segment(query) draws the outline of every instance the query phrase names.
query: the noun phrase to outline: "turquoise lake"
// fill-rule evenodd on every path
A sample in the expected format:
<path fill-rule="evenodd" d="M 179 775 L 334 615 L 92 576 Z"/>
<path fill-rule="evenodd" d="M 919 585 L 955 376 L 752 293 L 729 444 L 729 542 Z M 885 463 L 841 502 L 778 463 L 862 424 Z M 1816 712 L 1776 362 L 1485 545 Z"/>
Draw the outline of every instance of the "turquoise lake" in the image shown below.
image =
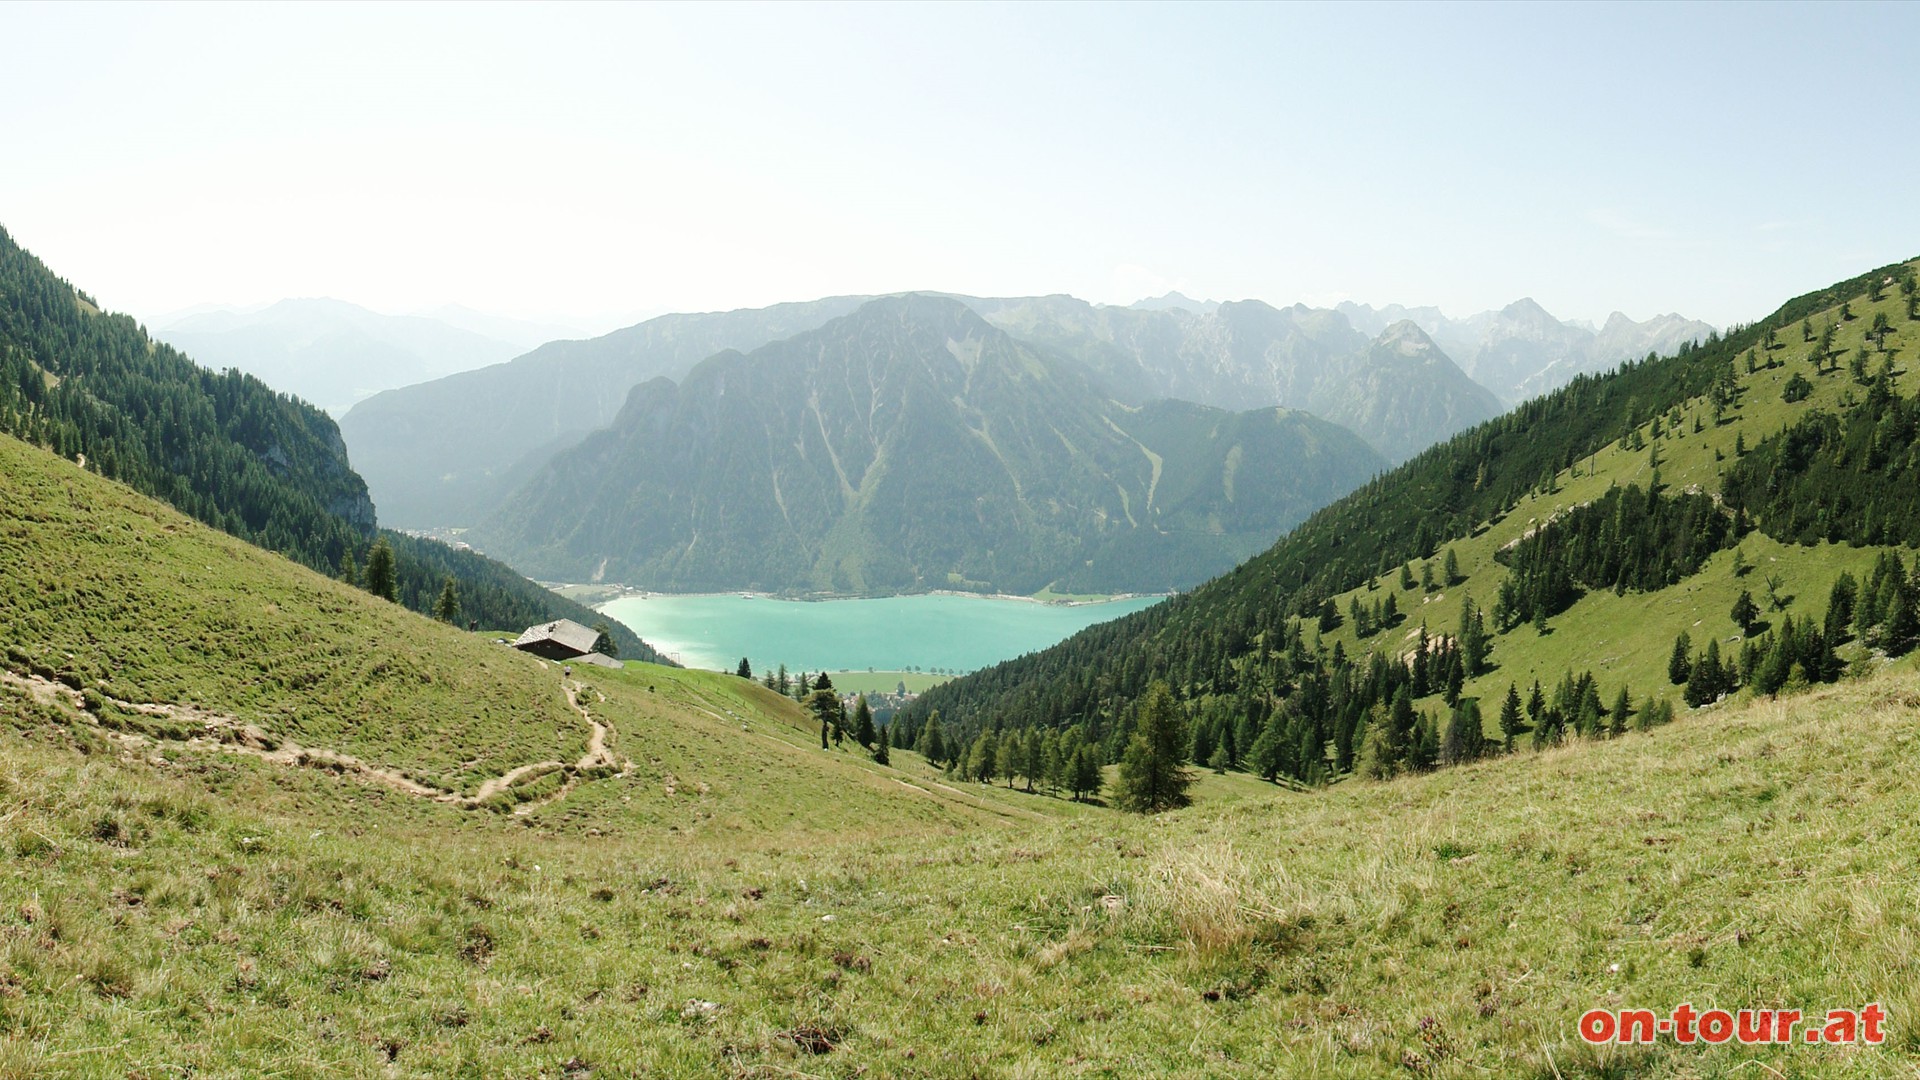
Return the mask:
<path fill-rule="evenodd" d="M 969 672 L 1055 643 L 1086 627 L 1143 609 L 1160 600 L 1155 596 L 1077 605 L 1056 605 L 1016 600 L 946 595 L 925 595 L 818 601 L 791 601 L 723 594 L 690 596 L 656 595 L 616 600 L 601 607 L 660 650 L 686 666 L 731 671 L 745 655 L 756 673 L 785 663 L 791 671 L 943 669 Z"/>

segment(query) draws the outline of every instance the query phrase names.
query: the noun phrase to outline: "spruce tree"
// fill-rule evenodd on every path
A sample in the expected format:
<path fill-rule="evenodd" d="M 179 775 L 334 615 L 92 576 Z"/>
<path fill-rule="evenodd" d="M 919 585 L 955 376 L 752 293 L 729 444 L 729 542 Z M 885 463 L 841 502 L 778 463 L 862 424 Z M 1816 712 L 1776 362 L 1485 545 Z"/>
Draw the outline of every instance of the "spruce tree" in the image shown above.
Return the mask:
<path fill-rule="evenodd" d="M 1187 742 L 1185 724 L 1168 685 L 1161 679 L 1151 683 L 1137 705 L 1136 731 L 1121 762 L 1116 802 L 1121 809 L 1139 813 L 1155 813 L 1185 805 L 1190 801 L 1187 791 L 1193 777 L 1182 765 Z"/>
<path fill-rule="evenodd" d="M 1514 745 L 1514 741 L 1521 728 L 1522 704 L 1516 685 L 1510 683 L 1509 690 L 1503 702 L 1499 719 L 1500 729 L 1504 738 L 1506 750 L 1512 752 Z"/>
<path fill-rule="evenodd" d="M 875 744 L 876 733 L 872 713 L 864 693 L 857 697 L 854 713 L 855 740 L 864 748 L 870 748 Z"/>
<path fill-rule="evenodd" d="M 1104 784 L 1104 777 L 1099 756 L 1094 746 L 1090 744 L 1081 747 L 1076 755 L 1074 773 L 1075 795 L 1084 802 L 1098 797 Z"/>
<path fill-rule="evenodd" d="M 369 553 L 366 566 L 366 589 L 374 595 L 391 602 L 397 602 L 397 580 L 395 556 L 387 538 L 382 536 L 375 543 Z"/>
<path fill-rule="evenodd" d="M 1467 677 L 1476 677 L 1485 672 L 1487 658 L 1491 645 L 1483 614 L 1472 602 L 1471 595 L 1463 596 L 1463 603 L 1459 639 L 1461 657 Z"/>
<path fill-rule="evenodd" d="M 351 548 L 343 549 L 338 573 L 341 581 L 350 586 L 358 587 L 360 583 L 360 572 Z"/>
<path fill-rule="evenodd" d="M 743 656 L 736 668 L 736 676 L 740 678 L 750 680 L 753 678 L 751 665 L 748 658 Z"/>
<path fill-rule="evenodd" d="M 1410 691 L 1403 685 L 1395 695 L 1388 712 L 1383 734 L 1386 757 L 1385 764 L 1392 768 L 1396 768 L 1409 762 L 1414 751 L 1416 718 L 1413 708 Z"/>
<path fill-rule="evenodd" d="M 1453 710 L 1439 748 L 1439 759 L 1450 766 L 1474 760 L 1483 755 L 1485 748 L 1482 716 L 1477 703 L 1471 699 L 1463 699 Z"/>
<path fill-rule="evenodd" d="M 1439 724 L 1430 714 L 1422 713 L 1419 718 L 1411 764 L 1415 771 L 1430 771 L 1438 764 L 1440 753 L 1440 737 Z"/>
<path fill-rule="evenodd" d="M 874 755 L 875 763 L 883 765 L 890 765 L 891 725 L 886 725 L 879 729 L 878 747 Z M 864 705 L 864 696 L 861 701 Z"/>
<path fill-rule="evenodd" d="M 1858 583 L 1851 573 L 1843 571 L 1832 586 L 1823 627 L 1823 634 L 1830 646 L 1844 643 L 1851 624 L 1858 593 Z"/>
<path fill-rule="evenodd" d="M 1034 792 L 1036 781 L 1044 786 L 1046 773 L 1046 746 L 1042 731 L 1029 730 L 1024 739 L 1022 772 L 1026 779 L 1026 789 L 1029 793 Z"/>
<path fill-rule="evenodd" d="M 1760 613 L 1758 607 L 1747 590 L 1742 590 L 1730 611 L 1731 618 L 1744 634 L 1750 634 L 1753 625 Z"/>
<path fill-rule="evenodd" d="M 596 653 L 610 657 L 617 657 L 618 648 L 612 636 L 610 625 L 604 621 L 599 621 L 594 628 L 598 634 L 592 651 Z"/>
<path fill-rule="evenodd" d="M 1625 733 L 1628 729 L 1630 716 L 1632 711 L 1630 693 L 1626 686 L 1622 686 L 1609 713 L 1610 731 L 1616 736 Z"/>
<path fill-rule="evenodd" d="M 1692 673 L 1691 645 L 1690 636 L 1684 629 L 1676 638 L 1669 661 L 1668 672 L 1670 681 L 1675 685 L 1681 685 L 1688 682 Z"/>
<path fill-rule="evenodd" d="M 456 583 L 453 577 L 447 576 L 443 583 L 443 587 L 433 608 L 432 614 L 435 619 L 452 625 L 457 625 L 460 612 L 460 603 Z"/>

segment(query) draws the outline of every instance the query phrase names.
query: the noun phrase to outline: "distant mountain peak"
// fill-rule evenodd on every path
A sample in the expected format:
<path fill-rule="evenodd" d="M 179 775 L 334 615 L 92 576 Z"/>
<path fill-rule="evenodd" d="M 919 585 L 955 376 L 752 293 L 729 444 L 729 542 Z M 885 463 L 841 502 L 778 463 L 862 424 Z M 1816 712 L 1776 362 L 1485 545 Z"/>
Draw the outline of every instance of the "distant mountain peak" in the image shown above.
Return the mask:
<path fill-rule="evenodd" d="M 1210 314 L 1220 306 L 1218 302 L 1209 300 L 1203 301 L 1195 300 L 1177 291 L 1170 291 L 1161 297 L 1141 299 L 1128 306 L 1134 310 L 1153 311 L 1181 310 L 1197 314 Z"/>
<path fill-rule="evenodd" d="M 1432 338 L 1416 323 L 1409 319 L 1402 319 L 1386 328 L 1375 341 L 1375 347 L 1389 350 L 1401 356 L 1413 356 L 1425 354 L 1443 354 Z"/>
<path fill-rule="evenodd" d="M 1507 318 L 1532 322 L 1558 324 L 1558 320 L 1548 312 L 1536 301 L 1530 297 L 1522 297 L 1503 308 L 1500 313 Z"/>

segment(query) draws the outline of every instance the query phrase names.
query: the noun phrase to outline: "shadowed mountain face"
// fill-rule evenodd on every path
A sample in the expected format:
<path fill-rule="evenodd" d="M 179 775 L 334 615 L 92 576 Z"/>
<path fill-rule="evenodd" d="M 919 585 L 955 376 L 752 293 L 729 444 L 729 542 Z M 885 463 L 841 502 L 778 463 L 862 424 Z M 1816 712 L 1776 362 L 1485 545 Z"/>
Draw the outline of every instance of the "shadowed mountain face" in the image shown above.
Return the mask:
<path fill-rule="evenodd" d="M 1638 323 L 1615 311 L 1601 329 L 1557 319 L 1529 297 L 1502 308 L 1454 321 L 1432 307 L 1406 308 L 1396 304 L 1376 309 L 1363 304 L 1341 303 L 1338 310 L 1364 331 L 1376 333 L 1401 320 L 1411 320 L 1430 336 L 1469 376 L 1510 404 L 1540 396 L 1569 383 L 1578 375 L 1606 372 L 1626 361 L 1673 353 L 1681 344 L 1703 341 L 1714 329 L 1707 324 L 1669 313 Z"/>
<path fill-rule="evenodd" d="M 386 521 L 408 528 L 472 525 L 556 453 L 612 421 L 632 388 L 652 378 L 680 379 L 699 362 L 726 349 L 747 350 L 815 328 L 858 307 L 866 298 L 845 297 L 741 311 L 664 316 L 590 340 L 550 342 L 507 363 L 378 394 L 354 407 L 339 423 L 355 461 Z"/>
<path fill-rule="evenodd" d="M 1270 408 L 1245 414 L 1171 402 L 1132 408 L 1114 401 L 1077 367 L 1023 344 L 950 297 L 906 296 L 879 299 L 817 330 L 746 353 L 725 352 L 701 363 L 678 385 L 662 377 L 635 388 L 614 424 L 548 461 L 471 539 L 528 571 L 555 579 L 600 577 L 664 589 L 751 588 L 878 592 L 946 587 L 1027 593 L 1049 585 L 1093 591 L 1145 591 L 1188 585 L 1226 569 L 1319 506 L 1383 468 L 1383 460 L 1353 434 L 1309 416 Z"/>

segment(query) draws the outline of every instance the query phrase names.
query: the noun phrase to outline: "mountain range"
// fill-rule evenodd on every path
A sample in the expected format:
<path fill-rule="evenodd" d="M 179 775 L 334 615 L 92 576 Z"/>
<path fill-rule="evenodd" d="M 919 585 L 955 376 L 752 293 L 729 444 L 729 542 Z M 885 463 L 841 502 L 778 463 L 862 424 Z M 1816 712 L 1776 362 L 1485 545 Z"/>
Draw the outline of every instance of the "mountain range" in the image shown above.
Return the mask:
<path fill-rule="evenodd" d="M 200 312 L 162 324 L 153 334 L 211 368 L 235 368 L 306 400 L 337 416 L 372 394 L 506 361 L 560 332 L 557 327 L 498 318 L 454 306 L 430 315 L 384 315 L 344 301 L 323 299 L 286 299 L 257 310 L 241 311 L 226 309 Z"/>
<path fill-rule="evenodd" d="M 1582 372 L 1670 348 L 1711 328 L 1672 316 L 1637 325 L 1619 315 L 1600 331 L 1556 321 L 1528 301 L 1466 320 L 1448 320 L 1434 308 L 1276 308 L 1258 301 L 1215 303 L 1172 293 L 1127 307 L 1099 306 L 1067 296 L 1012 298 L 953 297 L 1022 343 L 1080 366 L 1106 396 L 1133 406 L 1166 397 L 1236 410 L 1268 405 L 1307 411 L 1352 429 L 1392 462 L 1502 410 L 1502 397 L 1549 389 Z M 507 362 L 381 393 L 361 401 L 340 420 L 355 462 L 386 518 L 413 529 L 469 528 L 487 517 L 556 454 L 613 421 L 635 386 L 657 377 L 679 380 L 701 361 L 728 348 L 743 352 L 820 327 L 873 298 L 843 296 L 726 312 L 667 315 L 596 338 L 551 342 Z M 1425 345 L 1402 332 L 1389 352 L 1374 351 L 1376 339 L 1401 320 L 1412 322 L 1431 340 Z M 1457 348 L 1486 376 L 1477 381 L 1452 361 Z"/>
<path fill-rule="evenodd" d="M 729 349 L 700 362 L 677 382 L 662 375 L 633 388 L 612 424 L 553 456 L 466 538 L 534 576 L 560 580 L 609 579 L 670 591 L 751 588 L 868 593 L 950 588 L 1018 593 L 1156 591 L 1190 586 L 1239 562 L 1316 508 L 1384 468 L 1386 462 L 1353 433 L 1304 413 L 1270 407 L 1243 413 L 1163 399 L 1136 406 L 1113 400 L 1081 367 L 1017 340 L 950 296 L 908 295 L 876 299 L 811 331 L 744 353 Z"/>
<path fill-rule="evenodd" d="M 1669 313 L 1638 323 L 1616 310 L 1601 327 L 1559 320 L 1530 298 L 1523 298 L 1498 311 L 1483 312 L 1463 319 L 1449 319 L 1436 308 L 1389 305 L 1379 309 L 1346 301 L 1336 308 L 1364 333 L 1376 333 L 1403 319 L 1419 325 L 1470 376 L 1510 405 L 1556 390 L 1581 374 L 1605 372 L 1625 361 L 1672 353 L 1683 344 L 1703 342 L 1715 329 L 1708 324 Z"/>

